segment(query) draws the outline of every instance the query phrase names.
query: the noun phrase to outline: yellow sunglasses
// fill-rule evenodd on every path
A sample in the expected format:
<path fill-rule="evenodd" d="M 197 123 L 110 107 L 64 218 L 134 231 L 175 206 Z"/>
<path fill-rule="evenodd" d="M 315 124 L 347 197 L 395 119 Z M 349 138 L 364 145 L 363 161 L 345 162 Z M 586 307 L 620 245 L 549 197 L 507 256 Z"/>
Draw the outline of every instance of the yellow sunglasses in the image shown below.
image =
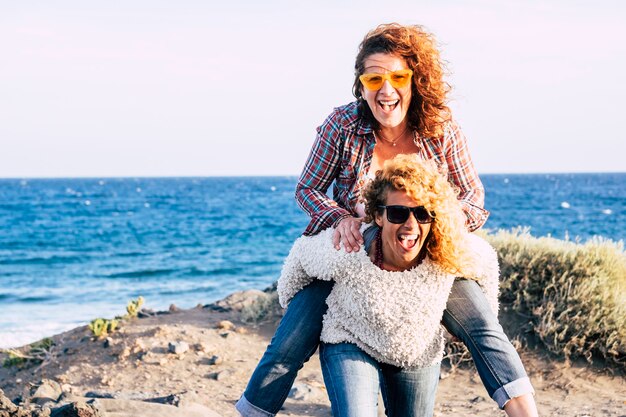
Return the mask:
<path fill-rule="evenodd" d="M 364 87 L 371 91 L 378 91 L 383 85 L 385 80 L 389 81 L 392 87 L 397 89 L 406 87 L 410 82 L 413 72 L 411 69 L 405 69 L 383 74 L 377 73 L 367 73 L 360 76 L 359 78 Z"/>

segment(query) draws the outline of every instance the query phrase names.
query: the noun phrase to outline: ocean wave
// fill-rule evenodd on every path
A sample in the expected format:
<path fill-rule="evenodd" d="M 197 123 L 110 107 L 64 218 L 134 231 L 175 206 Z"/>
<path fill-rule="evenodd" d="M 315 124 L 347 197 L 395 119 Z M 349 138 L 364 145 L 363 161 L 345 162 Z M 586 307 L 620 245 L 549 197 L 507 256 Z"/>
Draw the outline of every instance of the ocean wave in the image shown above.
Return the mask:
<path fill-rule="evenodd" d="M 170 289 L 165 289 L 157 292 L 158 295 L 163 297 L 176 296 L 188 294 L 195 294 L 202 295 L 215 292 L 216 286 L 202 286 L 190 288 L 182 290 Z"/>
<path fill-rule="evenodd" d="M 80 262 L 84 262 L 88 258 L 85 256 L 78 256 L 72 255 L 68 256 L 58 255 L 52 255 L 50 256 L 34 256 L 25 258 L 11 259 L 0 259 L 0 265 L 39 265 L 62 264 L 68 264 Z"/>
<path fill-rule="evenodd" d="M 58 300 L 59 298 L 55 296 L 49 295 L 42 295 L 38 296 L 34 295 L 23 295 L 23 296 L 15 294 L 0 294 L 0 300 L 4 303 L 41 303 L 46 302 L 48 303 L 53 300 Z"/>
<path fill-rule="evenodd" d="M 239 275 L 246 269 L 242 267 L 220 267 L 213 269 L 207 269 L 192 267 L 178 276 L 185 277 L 197 277 L 201 276 L 222 275 Z"/>
<path fill-rule="evenodd" d="M 162 269 L 148 269 L 107 274 L 105 278 L 119 279 L 120 278 L 140 278 L 160 276 L 167 275 L 172 275 L 179 271 L 178 269 L 166 268 Z"/>
<path fill-rule="evenodd" d="M 111 254 L 117 257 L 124 257 L 122 258 L 131 257 L 139 257 L 148 255 L 151 253 L 147 252 L 134 251 L 130 252 L 123 252 Z"/>
<path fill-rule="evenodd" d="M 251 267 L 265 266 L 266 262 L 242 263 L 241 266 L 229 266 L 210 268 L 204 268 L 195 266 L 184 268 L 171 268 L 151 269 L 131 271 L 118 272 L 107 274 L 104 277 L 113 279 L 122 278 L 140 278 L 162 276 L 166 275 L 171 277 L 182 278 L 208 277 L 213 275 L 228 276 L 238 276 L 249 271 Z"/>
<path fill-rule="evenodd" d="M 27 303 L 49 302 L 58 298 L 54 296 L 45 296 L 41 295 L 43 296 L 29 296 L 19 297 L 18 296 L 17 301 Z"/>

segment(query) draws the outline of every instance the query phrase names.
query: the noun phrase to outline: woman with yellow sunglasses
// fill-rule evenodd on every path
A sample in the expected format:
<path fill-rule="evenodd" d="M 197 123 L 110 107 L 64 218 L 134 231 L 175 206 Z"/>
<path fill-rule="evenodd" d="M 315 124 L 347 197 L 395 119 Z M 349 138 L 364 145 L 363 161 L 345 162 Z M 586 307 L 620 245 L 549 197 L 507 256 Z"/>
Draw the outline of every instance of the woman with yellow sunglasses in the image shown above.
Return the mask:
<path fill-rule="evenodd" d="M 484 189 L 472 162 L 465 137 L 451 115 L 447 102 L 450 86 L 444 79 L 445 70 L 433 36 L 419 26 L 405 26 L 393 23 L 379 26 L 367 34 L 361 44 L 356 59 L 353 93 L 357 100 L 334 110 L 317 130 L 317 136 L 296 188 L 296 201 L 312 218 L 303 235 L 314 235 L 330 227 L 334 227 L 333 244 L 337 250 L 358 251 L 364 242 L 360 230 L 365 213 L 362 190 L 384 163 L 400 154 L 413 154 L 422 159 L 433 159 L 447 172 L 449 182 L 459 191 L 458 198 L 466 217 L 466 227 L 470 232 L 482 227 L 489 214 L 484 208 Z M 482 380 L 489 394 L 509 416 L 537 416 L 531 384 L 517 353 L 506 336 L 475 281 L 458 278 L 453 284 L 442 322 L 449 332 L 463 341 L 470 351 Z M 332 288 L 332 283 L 316 280 L 295 295 L 262 359 L 253 374 L 236 408 L 245 416 L 273 416 L 279 411 L 287 396 L 298 371 L 315 351 L 319 343 L 323 317 L 327 307 L 325 301 Z M 333 182 L 333 198 L 325 193 Z"/>

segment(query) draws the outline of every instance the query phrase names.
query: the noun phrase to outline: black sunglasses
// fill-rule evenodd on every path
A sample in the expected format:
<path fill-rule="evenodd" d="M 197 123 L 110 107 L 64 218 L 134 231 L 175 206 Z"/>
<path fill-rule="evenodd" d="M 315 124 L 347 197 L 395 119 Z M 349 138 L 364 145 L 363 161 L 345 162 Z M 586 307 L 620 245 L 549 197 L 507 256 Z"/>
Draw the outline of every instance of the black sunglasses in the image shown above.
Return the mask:
<path fill-rule="evenodd" d="M 413 213 L 417 222 L 423 224 L 432 222 L 435 216 L 428 211 L 424 206 L 412 207 L 397 205 L 380 205 L 379 208 L 386 209 L 387 215 L 387 219 L 390 223 L 401 224 L 407 221 L 411 212 Z"/>

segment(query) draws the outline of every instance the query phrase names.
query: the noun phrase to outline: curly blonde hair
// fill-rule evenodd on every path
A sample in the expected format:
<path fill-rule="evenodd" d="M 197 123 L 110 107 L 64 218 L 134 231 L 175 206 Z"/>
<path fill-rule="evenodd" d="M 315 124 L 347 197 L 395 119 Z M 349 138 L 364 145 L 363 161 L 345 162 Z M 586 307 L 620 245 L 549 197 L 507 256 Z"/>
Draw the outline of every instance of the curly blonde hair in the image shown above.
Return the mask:
<path fill-rule="evenodd" d="M 450 120 L 450 110 L 447 104 L 447 97 L 452 87 L 443 79 L 446 72 L 444 63 L 441 58 L 434 37 L 422 27 L 418 25 L 403 26 L 397 23 L 381 24 L 366 35 L 360 45 L 355 64 L 355 80 L 353 86 L 353 93 L 360 103 L 361 114 L 377 128 L 378 124 L 367 104 L 362 98 L 362 84 L 359 78 L 364 72 L 366 59 L 373 54 L 380 53 L 395 55 L 404 59 L 409 69 L 413 71 L 411 91 L 412 95 L 407 117 L 409 127 L 424 137 L 440 137 L 443 133 L 443 125 Z"/>
<path fill-rule="evenodd" d="M 387 195 L 390 190 L 403 191 L 418 204 L 423 206 L 436 216 L 431 224 L 430 233 L 425 245 L 430 258 L 437 263 L 446 271 L 453 274 L 460 274 L 467 268 L 469 260 L 464 244 L 467 233 L 465 226 L 465 217 L 457 198 L 457 193 L 438 168 L 435 162 L 431 160 L 426 161 L 420 160 L 414 155 L 400 155 L 385 162 L 382 169 L 376 172 L 376 177 L 366 187 L 363 192 L 365 202 L 366 222 L 371 222 L 384 211 L 378 207 L 386 204 Z"/>

